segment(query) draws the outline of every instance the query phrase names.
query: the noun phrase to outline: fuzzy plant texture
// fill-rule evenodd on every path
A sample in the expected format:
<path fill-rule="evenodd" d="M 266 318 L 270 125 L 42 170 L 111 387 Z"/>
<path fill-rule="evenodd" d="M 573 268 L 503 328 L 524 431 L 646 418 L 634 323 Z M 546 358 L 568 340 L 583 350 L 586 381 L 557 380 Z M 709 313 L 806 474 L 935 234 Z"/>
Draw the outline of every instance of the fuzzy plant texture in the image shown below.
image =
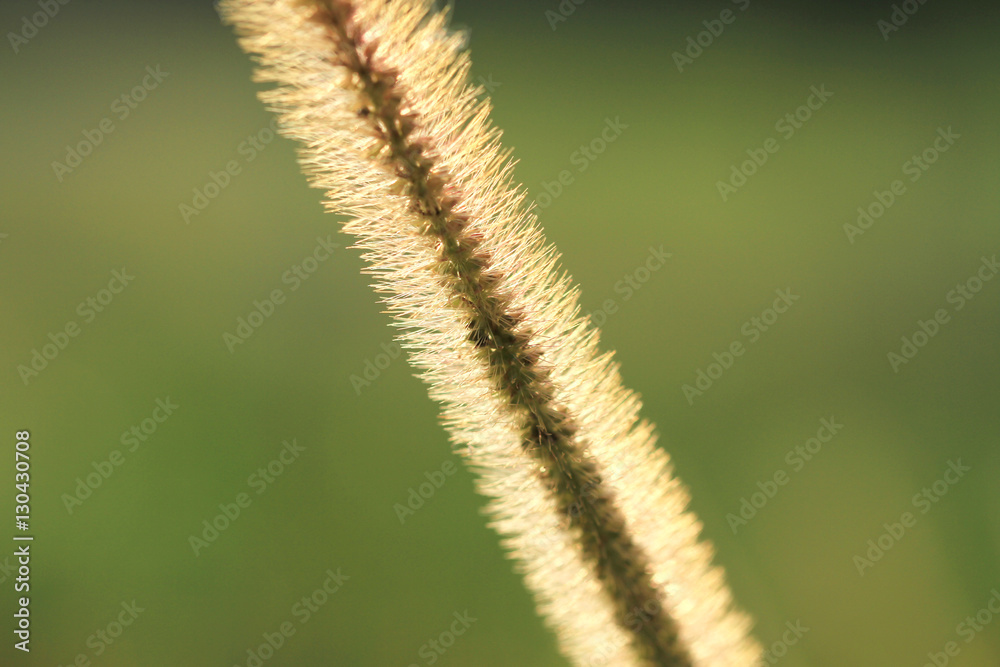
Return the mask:
<path fill-rule="evenodd" d="M 513 181 L 510 153 L 502 147 L 482 89 L 467 82 L 470 64 L 463 34 L 449 30 L 447 12 L 438 11 L 429 0 L 221 0 L 220 11 L 257 63 L 255 80 L 277 84 L 260 97 L 278 116 L 282 133 L 299 143 L 301 163 L 313 186 L 326 191 L 326 208 L 352 218 L 343 228 L 355 237 L 400 332 L 399 339 L 443 410 L 443 420 L 453 442 L 477 475 L 477 489 L 490 499 L 487 511 L 566 656 L 576 665 L 744 667 L 760 663 L 760 647 L 749 635 L 750 619 L 735 610 L 721 570 L 711 565 L 711 547 L 698 539 L 700 524 L 686 509 L 688 499 L 649 423 L 639 420 L 640 400 L 623 386 L 611 356 L 598 350 L 598 331 L 580 314 L 575 287 L 558 266 L 558 254 L 544 239 L 520 185 Z"/>

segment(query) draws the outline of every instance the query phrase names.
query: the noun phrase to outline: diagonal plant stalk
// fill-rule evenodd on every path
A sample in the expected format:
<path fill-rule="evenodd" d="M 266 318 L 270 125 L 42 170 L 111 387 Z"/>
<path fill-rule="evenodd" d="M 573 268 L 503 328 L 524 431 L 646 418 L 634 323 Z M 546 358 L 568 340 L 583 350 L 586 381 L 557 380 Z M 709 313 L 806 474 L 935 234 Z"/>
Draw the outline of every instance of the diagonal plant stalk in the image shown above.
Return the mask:
<path fill-rule="evenodd" d="M 355 234 L 401 331 L 401 341 L 442 406 L 447 429 L 479 476 L 478 489 L 491 498 L 490 512 L 565 652 L 578 665 L 741 666 L 756 664 L 761 650 L 747 634 L 748 619 L 734 610 L 720 570 L 710 567 L 711 549 L 698 541 L 699 525 L 685 509 L 687 493 L 671 475 L 667 456 L 655 446 L 651 426 L 637 422 L 638 398 L 623 388 L 610 356 L 597 353 L 597 331 L 579 316 L 575 290 L 556 267 L 557 255 L 546 243 L 510 174 L 513 166 L 489 120 L 490 103 L 479 100 L 482 90 L 466 83 L 469 66 L 462 36 L 448 31 L 446 13 L 434 11 L 429 0 L 221 0 L 220 11 L 242 36 L 240 45 L 258 59 L 257 80 L 279 84 L 260 97 L 278 113 L 282 132 L 301 143 L 301 161 L 314 186 L 327 190 L 327 208 L 354 216 L 344 230 Z"/>

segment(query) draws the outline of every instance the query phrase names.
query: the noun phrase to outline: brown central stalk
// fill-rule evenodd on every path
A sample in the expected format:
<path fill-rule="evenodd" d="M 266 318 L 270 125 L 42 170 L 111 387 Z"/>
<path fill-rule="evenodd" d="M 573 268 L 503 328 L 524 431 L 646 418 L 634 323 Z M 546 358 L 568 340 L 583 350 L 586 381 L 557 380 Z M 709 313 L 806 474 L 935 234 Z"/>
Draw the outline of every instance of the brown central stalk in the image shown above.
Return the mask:
<path fill-rule="evenodd" d="M 385 167 L 401 181 L 421 222 L 421 233 L 440 242 L 438 269 L 452 294 L 452 305 L 467 319 L 468 339 L 475 347 L 499 390 L 519 418 L 523 448 L 539 463 L 539 472 L 571 529 L 578 534 L 585 559 L 592 566 L 613 604 L 618 625 L 632 638 L 635 650 L 647 663 L 663 667 L 691 667 L 691 658 L 679 641 L 676 623 L 664 609 L 661 592 L 653 585 L 646 555 L 633 540 L 621 513 L 596 468 L 576 440 L 577 425 L 555 401 L 553 385 L 519 313 L 500 288 L 502 277 L 491 269 L 492 259 L 469 229 L 469 220 L 455 212 L 457 199 L 445 193 L 445 181 L 419 143 L 409 138 L 419 119 L 403 113 L 403 95 L 394 73 L 370 60 L 375 47 L 364 40 L 352 18 L 350 2 L 322 1 L 312 18 L 326 28 L 333 45 L 334 62 L 353 73 L 352 82 L 367 105 L 363 110 L 386 149 Z"/>

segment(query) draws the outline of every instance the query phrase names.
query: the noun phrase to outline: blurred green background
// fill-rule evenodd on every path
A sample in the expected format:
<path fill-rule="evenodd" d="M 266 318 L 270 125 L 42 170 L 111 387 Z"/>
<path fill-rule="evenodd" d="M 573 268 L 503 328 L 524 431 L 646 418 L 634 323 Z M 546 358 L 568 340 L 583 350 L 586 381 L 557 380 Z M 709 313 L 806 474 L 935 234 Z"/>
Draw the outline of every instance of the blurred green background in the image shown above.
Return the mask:
<path fill-rule="evenodd" d="M 922 665 L 952 641 L 961 650 L 948 665 L 1000 665 L 1000 617 L 970 636 L 959 627 L 1000 589 L 999 280 L 988 281 L 959 311 L 947 295 L 999 252 L 997 10 L 973 4 L 927 2 L 886 40 L 876 22 L 891 19 L 892 5 L 721 3 L 681 5 L 586 2 L 556 23 L 557 2 L 503 4 L 455 1 L 455 24 L 469 29 L 475 76 L 491 86 L 496 120 L 519 161 L 517 175 L 536 198 L 567 169 L 574 180 L 540 210 L 543 227 L 581 288 L 586 311 L 615 302 L 602 333 L 659 430 L 741 606 L 756 618 L 756 637 L 770 647 L 792 622 L 810 629 L 779 661 L 788 667 Z M 264 665 L 455 665 L 552 667 L 566 664 L 482 516 L 470 475 L 462 466 L 402 525 L 394 508 L 447 462 L 456 463 L 425 388 L 397 358 L 364 387 L 392 334 L 355 251 L 298 171 L 293 144 L 280 138 L 265 143 L 270 117 L 255 97 L 248 60 L 208 3 L 69 2 L 23 43 L 16 38 L 39 3 L 3 3 L 0 250 L 2 485 L 0 509 L 13 536 L 13 433 L 29 428 L 32 446 L 32 652 L 12 650 L 13 574 L 0 570 L 4 665 L 70 665 L 81 653 L 95 665 L 239 665 L 286 621 L 297 629 Z M 747 348 L 704 394 L 689 402 L 681 390 L 736 340 Z M 277 288 L 287 297 L 245 342 L 229 350 L 223 337 Z M 771 136 L 780 148 L 724 202 L 717 185 Z M 894 371 L 887 357 L 942 307 L 950 317 L 909 362 Z M 844 229 L 897 178 L 906 191 L 853 243 Z M 907 510 L 917 521 L 862 577 L 855 561 Z M 779 470 L 790 478 L 747 524 L 731 530 L 731 515 Z M 244 492 L 251 503 L 197 556 L 190 539 Z M 801 298 L 753 343 L 744 328 L 786 288 Z M 785 456 L 815 434 L 823 417 L 844 426 L 801 470 Z M 902 169 L 948 127 L 961 136 L 914 182 Z M 958 460 L 971 469 L 923 514 L 913 498 Z M 728 7 L 734 20 L 679 72 L 675 57 Z M 287 276 L 328 234 L 340 247 L 293 291 Z M 71 321 L 81 329 L 36 376 L 18 371 Z M 350 577 L 303 625 L 299 600 L 323 585 L 328 569 Z M 181 211 L 231 160 L 240 171 L 187 223 Z M 833 93 L 789 138 L 775 124 L 807 102 L 812 85 Z M 114 127 L 68 174 L 53 168 L 104 119 Z M 117 450 L 121 464 L 70 512 L 65 499 Z M 465 610 L 476 620 L 442 656 L 424 646 Z M 660 245 L 672 257 L 629 295 L 621 286 Z M 592 160 L 579 159 L 610 117 L 628 126 Z M 122 268 L 135 278 L 97 313 L 87 306 Z M 98 637 L 132 600 L 144 611 L 110 644 Z M 293 438 L 303 451 L 268 482 L 257 477 Z M 131 108 L 120 98 L 148 78 L 147 66 L 167 74 Z M 120 438 L 145 421 L 148 437 L 131 451 Z M 162 423 L 152 421 L 158 399 L 178 405 Z"/>

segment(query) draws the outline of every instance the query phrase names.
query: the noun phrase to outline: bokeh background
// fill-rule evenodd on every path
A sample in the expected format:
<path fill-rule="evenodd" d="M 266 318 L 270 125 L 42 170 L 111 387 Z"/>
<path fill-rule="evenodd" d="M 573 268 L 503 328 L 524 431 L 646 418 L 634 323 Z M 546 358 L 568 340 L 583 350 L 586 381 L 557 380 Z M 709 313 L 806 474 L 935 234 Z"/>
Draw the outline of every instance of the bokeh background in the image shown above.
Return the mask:
<path fill-rule="evenodd" d="M 898 30 L 883 34 L 877 22 L 891 20 L 892 3 L 568 3 L 539 3 L 454 1 L 455 24 L 468 29 L 476 79 L 490 84 L 497 122 L 518 159 L 517 175 L 536 198 L 567 169 L 574 179 L 555 199 L 539 199 L 542 223 L 593 313 L 612 300 L 602 333 L 658 429 L 741 605 L 756 618 L 756 635 L 770 647 L 791 623 L 809 628 L 777 664 L 812 667 L 925 665 L 951 641 L 960 649 L 948 665 L 1000 665 L 1000 617 L 970 635 L 959 626 L 1000 591 L 999 278 L 988 282 L 960 311 L 947 295 L 999 252 L 997 10 L 984 4 L 925 2 Z M 268 139 L 269 115 L 255 97 L 249 62 L 209 3 L 68 2 L 24 43 L 13 38 L 41 5 L 7 0 L 2 4 L 0 216 L 0 441 L 0 511 L 12 536 L 14 431 L 29 428 L 32 438 L 32 652 L 12 650 L 13 574 L 2 570 L 3 665 L 70 665 L 81 654 L 94 665 L 253 665 L 247 654 L 288 621 L 297 630 L 265 665 L 456 665 L 553 667 L 566 664 L 479 510 L 484 503 L 437 422 L 437 411 L 403 359 L 393 359 L 367 386 L 357 383 L 393 335 L 355 250 L 298 171 L 293 144 L 281 138 L 248 149 L 250 138 Z M 279 287 L 288 299 L 231 353 L 222 336 Z M 942 307 L 951 317 L 912 360 L 894 371 L 887 357 Z M 735 340 L 747 350 L 705 393 L 688 401 L 682 390 Z M 781 148 L 724 201 L 717 184 L 771 136 Z M 449 461 L 460 468 L 403 524 L 394 506 Z M 844 229 L 897 178 L 907 190 L 853 243 Z M 917 520 L 862 576 L 854 560 L 908 510 Z M 253 502 L 196 556 L 190 539 L 243 492 Z M 350 578 L 304 625 L 292 607 L 338 569 Z M 293 292 L 282 278 L 329 235 L 341 247 Z M 780 470 L 790 479 L 744 527 L 726 518 Z M 779 288 L 801 298 L 752 344 L 742 328 L 771 305 Z M 36 377 L 18 371 L 72 319 L 81 330 Z M 940 127 L 960 136 L 915 183 L 902 168 L 932 144 Z M 785 456 L 817 433 L 822 417 L 844 426 L 800 471 Z M 958 460 L 971 469 L 923 514 L 912 500 Z M 233 159 L 241 171 L 187 222 L 181 208 Z M 806 102 L 814 85 L 834 94 L 788 139 L 774 125 Z M 674 57 L 727 8 L 735 19 L 680 71 Z M 52 168 L 107 117 L 115 128 L 68 174 Z M 82 503 L 67 509 L 66 497 L 118 449 L 124 460 Z M 120 439 L 152 416 L 158 399 L 179 405 L 133 452 Z M 305 449 L 262 489 L 250 478 L 292 440 Z M 609 117 L 628 125 L 582 172 L 577 150 L 598 138 Z M 135 279 L 88 322 L 85 307 L 122 267 Z M 442 656 L 424 647 L 465 611 L 477 620 Z M 660 247 L 672 257 L 626 298 L 621 285 Z M 148 66 L 169 74 L 122 118 L 122 97 L 144 80 Z M 144 611 L 110 644 L 98 637 L 131 601 Z"/>

